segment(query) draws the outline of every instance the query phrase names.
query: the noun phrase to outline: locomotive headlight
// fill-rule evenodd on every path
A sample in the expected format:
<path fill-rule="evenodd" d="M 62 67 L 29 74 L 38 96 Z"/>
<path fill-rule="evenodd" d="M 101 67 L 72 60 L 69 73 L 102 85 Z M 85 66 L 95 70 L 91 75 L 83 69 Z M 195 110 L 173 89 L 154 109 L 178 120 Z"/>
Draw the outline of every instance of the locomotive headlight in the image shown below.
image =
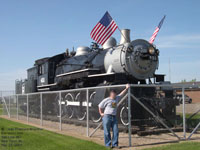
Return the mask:
<path fill-rule="evenodd" d="M 149 52 L 151 55 L 155 54 L 155 49 L 153 47 L 149 47 Z"/>

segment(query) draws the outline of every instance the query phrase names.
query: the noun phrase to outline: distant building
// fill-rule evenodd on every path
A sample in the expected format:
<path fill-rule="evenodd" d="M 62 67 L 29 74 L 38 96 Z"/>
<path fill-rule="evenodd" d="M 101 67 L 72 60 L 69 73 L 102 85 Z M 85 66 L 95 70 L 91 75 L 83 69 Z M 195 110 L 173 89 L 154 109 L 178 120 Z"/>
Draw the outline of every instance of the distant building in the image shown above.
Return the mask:
<path fill-rule="evenodd" d="M 176 87 L 177 86 L 185 86 L 183 87 L 191 89 L 200 88 L 200 81 L 196 82 L 184 82 L 174 83 L 172 84 Z"/>
<path fill-rule="evenodd" d="M 182 86 L 185 88 L 185 94 L 189 96 L 191 99 L 192 97 L 192 103 L 200 103 L 200 81 L 196 81 L 198 82 L 187 82 L 173 83 L 173 85 L 176 89 L 177 87 L 177 93 L 181 93 L 182 89 L 179 87 Z"/>

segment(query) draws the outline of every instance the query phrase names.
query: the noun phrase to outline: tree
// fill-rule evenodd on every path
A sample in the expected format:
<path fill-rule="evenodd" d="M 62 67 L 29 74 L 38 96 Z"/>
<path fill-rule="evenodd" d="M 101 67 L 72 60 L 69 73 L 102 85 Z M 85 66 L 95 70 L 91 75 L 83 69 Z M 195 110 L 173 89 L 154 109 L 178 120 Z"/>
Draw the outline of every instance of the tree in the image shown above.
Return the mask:
<path fill-rule="evenodd" d="M 186 79 L 181 80 L 181 83 L 183 83 L 187 82 Z"/>
<path fill-rule="evenodd" d="M 194 79 L 193 79 L 189 82 L 196 82 L 197 81 L 195 77 Z"/>

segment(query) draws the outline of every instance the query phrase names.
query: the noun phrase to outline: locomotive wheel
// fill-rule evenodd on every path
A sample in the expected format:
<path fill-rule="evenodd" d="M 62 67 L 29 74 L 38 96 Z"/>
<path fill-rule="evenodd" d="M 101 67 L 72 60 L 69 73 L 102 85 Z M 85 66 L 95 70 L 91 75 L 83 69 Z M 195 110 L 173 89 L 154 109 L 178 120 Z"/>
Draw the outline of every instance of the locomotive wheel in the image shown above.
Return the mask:
<path fill-rule="evenodd" d="M 101 117 L 98 111 L 98 106 L 96 107 L 92 106 L 92 109 L 90 115 L 91 113 L 91 118 L 93 122 L 97 123 L 101 121 Z M 90 96 L 89 100 L 90 100 L 91 103 L 95 102 L 94 101 L 94 97 L 96 93 L 97 92 L 93 92 Z"/>
<path fill-rule="evenodd" d="M 63 115 L 70 119 L 74 116 L 74 111 L 72 106 L 65 105 L 65 115 Z M 68 101 L 74 101 L 73 95 L 70 93 L 69 93 L 65 95 L 65 99 L 63 99 L 67 102 Z"/>
<path fill-rule="evenodd" d="M 85 119 L 86 115 L 86 108 L 85 110 L 84 106 L 82 106 L 83 99 L 82 101 L 81 97 L 80 93 L 81 95 L 80 91 L 79 94 L 78 92 L 75 98 L 75 102 L 76 101 L 80 102 L 80 107 L 79 105 L 76 109 L 76 113 L 77 119 L 81 121 Z"/>
<path fill-rule="evenodd" d="M 60 118 L 60 103 L 59 96 L 57 95 L 54 100 L 56 100 L 52 103 L 53 105 L 53 111 L 49 114 L 54 115 L 56 114 L 58 118 L 59 116 Z M 61 110 L 61 116 L 62 116 L 64 111 L 63 110 L 62 108 Z M 47 106 L 49 106 L 48 103 Z M 61 101 L 62 101 L 62 100 L 61 99 Z"/>
<path fill-rule="evenodd" d="M 122 124 L 126 126 L 127 126 L 129 125 L 128 120 L 128 107 L 125 103 L 125 106 L 124 104 L 122 108 L 121 106 L 120 115 L 120 119 Z"/>

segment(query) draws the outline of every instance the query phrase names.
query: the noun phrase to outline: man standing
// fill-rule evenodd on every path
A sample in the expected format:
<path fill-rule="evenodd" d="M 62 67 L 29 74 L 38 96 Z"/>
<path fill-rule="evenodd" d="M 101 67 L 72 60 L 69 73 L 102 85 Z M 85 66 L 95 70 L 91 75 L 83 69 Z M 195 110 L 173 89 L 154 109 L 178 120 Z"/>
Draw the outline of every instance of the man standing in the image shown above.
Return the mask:
<path fill-rule="evenodd" d="M 98 105 L 99 107 L 99 112 L 102 117 L 103 122 L 104 134 L 104 138 L 105 146 L 108 147 L 112 146 L 113 147 L 118 147 L 118 138 L 119 134 L 118 129 L 118 125 L 116 116 L 117 112 L 117 104 L 121 96 L 124 95 L 130 86 L 131 85 L 127 84 L 125 89 L 118 95 L 117 95 L 115 90 L 111 90 L 110 93 L 109 97 L 102 100 L 100 104 Z M 111 138 L 110 131 L 111 127 L 113 132 L 112 142 L 111 143 Z M 104 113 L 103 111 L 104 108 Z"/>

